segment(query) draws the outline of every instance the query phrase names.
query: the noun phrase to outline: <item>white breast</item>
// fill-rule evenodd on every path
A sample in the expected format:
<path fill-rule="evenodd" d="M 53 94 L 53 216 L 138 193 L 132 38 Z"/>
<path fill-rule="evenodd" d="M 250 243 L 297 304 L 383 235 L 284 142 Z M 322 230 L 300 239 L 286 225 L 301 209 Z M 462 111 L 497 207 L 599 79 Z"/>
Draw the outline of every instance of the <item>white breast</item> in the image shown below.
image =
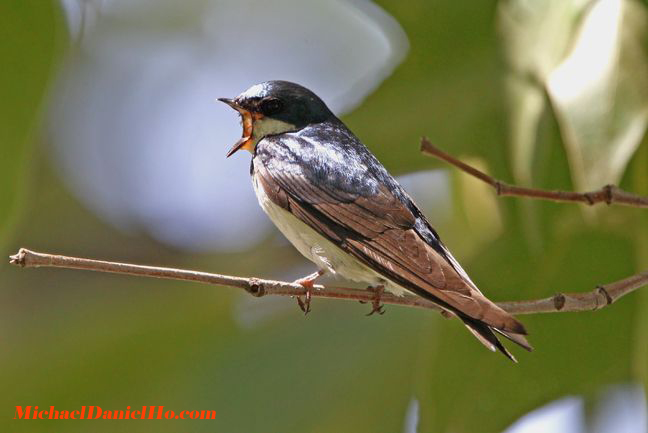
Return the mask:
<path fill-rule="evenodd" d="M 253 173 L 253 183 L 255 192 L 262 208 L 277 227 L 296 248 L 307 258 L 312 261 L 320 268 L 353 281 L 366 283 L 372 286 L 384 284 L 386 289 L 399 295 L 403 293 L 404 289 L 389 281 L 345 252 L 287 211 L 276 205 L 271 201 L 258 181 L 255 173 Z"/>

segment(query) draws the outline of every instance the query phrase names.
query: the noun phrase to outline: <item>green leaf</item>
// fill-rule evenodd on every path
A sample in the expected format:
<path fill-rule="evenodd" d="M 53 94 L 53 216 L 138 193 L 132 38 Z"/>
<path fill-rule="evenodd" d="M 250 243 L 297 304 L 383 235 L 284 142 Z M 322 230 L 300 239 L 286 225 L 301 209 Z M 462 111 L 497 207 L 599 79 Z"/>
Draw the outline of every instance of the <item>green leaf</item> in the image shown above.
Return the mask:
<path fill-rule="evenodd" d="M 549 0 L 535 1 L 512 0 L 500 2 L 498 10 L 498 24 L 508 68 L 505 78 L 505 82 L 510 110 L 509 129 L 513 171 L 517 183 L 532 184 L 532 171 L 538 125 L 546 105 L 546 99 L 544 95 L 544 83 L 548 75 L 563 58 L 569 45 L 577 19 L 587 4 L 587 0 Z"/>
<path fill-rule="evenodd" d="M 555 109 L 570 162 L 573 180 L 578 189 L 585 190 L 597 188 L 609 183 L 618 183 L 629 161 L 642 139 L 648 123 L 648 12 L 644 4 L 631 0 L 611 0 L 593 3 L 581 25 L 572 50 L 566 58 L 548 77 L 548 91 Z"/>

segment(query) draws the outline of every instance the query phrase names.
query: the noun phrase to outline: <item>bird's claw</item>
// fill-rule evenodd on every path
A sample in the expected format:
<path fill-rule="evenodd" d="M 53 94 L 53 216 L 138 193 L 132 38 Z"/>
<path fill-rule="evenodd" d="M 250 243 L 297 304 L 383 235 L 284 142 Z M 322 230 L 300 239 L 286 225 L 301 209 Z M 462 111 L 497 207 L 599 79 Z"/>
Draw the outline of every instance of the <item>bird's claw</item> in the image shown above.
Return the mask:
<path fill-rule="evenodd" d="M 374 302 L 372 302 L 372 310 L 365 316 L 370 316 L 374 314 L 375 313 L 382 315 L 385 313 L 384 306 L 385 305 L 379 304 L 378 305 Z"/>
<path fill-rule="evenodd" d="M 310 288 L 306 288 L 305 301 L 302 301 L 301 297 L 296 295 L 296 299 L 299 306 L 302 312 L 306 315 L 311 311 L 310 304 L 311 306 L 311 299 L 312 297 Z"/>
<path fill-rule="evenodd" d="M 381 297 L 384 291 L 384 287 L 383 285 L 375 287 L 369 287 L 368 290 L 373 291 L 375 295 L 373 300 L 371 301 L 372 309 L 366 316 L 370 316 L 376 313 L 382 316 L 385 312 L 384 305 L 380 303 Z M 363 300 L 361 303 L 365 303 Z"/>
<path fill-rule="evenodd" d="M 310 306 L 312 297 L 312 291 L 315 281 L 326 272 L 322 270 L 318 270 L 318 271 L 305 277 L 295 280 L 294 283 L 300 285 L 306 289 L 305 298 L 303 302 L 300 296 L 296 296 L 297 302 L 300 308 L 305 315 L 309 313 L 311 310 Z"/>

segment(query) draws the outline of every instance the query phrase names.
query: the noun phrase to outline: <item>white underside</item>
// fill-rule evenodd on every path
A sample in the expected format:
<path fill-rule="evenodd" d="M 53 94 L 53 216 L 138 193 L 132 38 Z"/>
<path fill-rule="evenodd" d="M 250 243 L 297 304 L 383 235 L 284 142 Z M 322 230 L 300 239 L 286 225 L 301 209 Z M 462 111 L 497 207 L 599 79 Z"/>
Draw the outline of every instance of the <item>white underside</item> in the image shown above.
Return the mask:
<path fill-rule="evenodd" d="M 268 216 L 289 241 L 294 245 L 301 254 L 316 264 L 319 268 L 353 281 L 365 283 L 371 286 L 383 285 L 386 290 L 398 295 L 404 294 L 406 290 L 385 278 L 345 252 L 287 211 L 273 203 L 268 197 L 263 189 L 258 183 L 255 175 L 253 175 L 253 184 L 259 203 Z"/>

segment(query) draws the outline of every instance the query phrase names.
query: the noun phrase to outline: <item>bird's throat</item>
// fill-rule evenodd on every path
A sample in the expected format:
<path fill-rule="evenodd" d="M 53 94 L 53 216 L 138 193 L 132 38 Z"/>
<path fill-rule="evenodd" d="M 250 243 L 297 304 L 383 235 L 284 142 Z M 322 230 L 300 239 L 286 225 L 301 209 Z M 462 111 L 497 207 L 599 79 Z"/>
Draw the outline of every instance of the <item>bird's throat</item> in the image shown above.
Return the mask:
<path fill-rule="evenodd" d="M 266 136 L 280 134 L 297 130 L 296 126 L 292 124 L 275 118 L 267 117 L 260 113 L 246 110 L 241 108 L 237 108 L 241 116 L 241 121 L 243 130 L 241 139 L 231 148 L 227 155 L 228 157 L 242 149 L 247 150 L 254 155 L 256 144 Z"/>
<path fill-rule="evenodd" d="M 261 119 L 265 116 L 259 113 L 253 113 L 243 109 L 239 109 L 243 130 L 241 139 L 238 140 L 227 153 L 227 158 L 242 149 L 251 152 L 249 153 L 254 153 L 256 142 L 254 139 L 254 122 Z"/>

